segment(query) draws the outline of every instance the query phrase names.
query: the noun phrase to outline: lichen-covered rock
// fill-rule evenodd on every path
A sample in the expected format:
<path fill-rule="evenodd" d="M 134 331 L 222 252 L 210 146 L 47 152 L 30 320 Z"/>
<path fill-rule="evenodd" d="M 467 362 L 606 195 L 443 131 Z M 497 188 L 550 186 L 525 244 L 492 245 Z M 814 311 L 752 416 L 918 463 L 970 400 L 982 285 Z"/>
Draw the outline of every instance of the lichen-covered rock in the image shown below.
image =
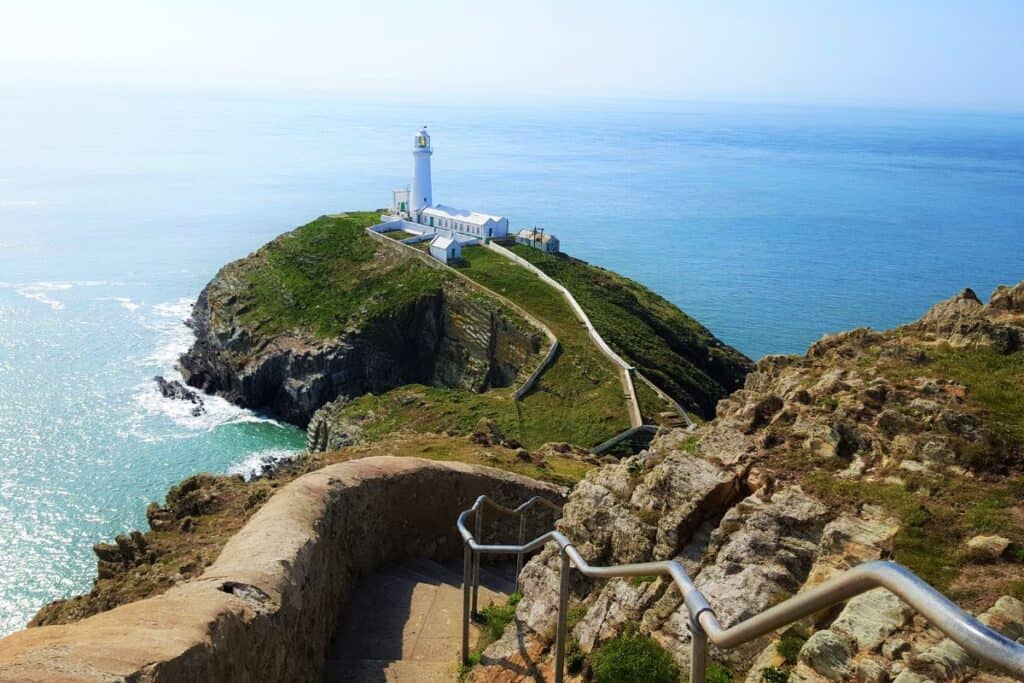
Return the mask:
<path fill-rule="evenodd" d="M 912 610 L 896 596 L 884 588 L 878 588 L 854 597 L 847 604 L 836 620 L 830 625 L 830 630 L 848 638 L 858 650 L 873 651 L 889 636 L 907 624 L 912 616 Z"/>

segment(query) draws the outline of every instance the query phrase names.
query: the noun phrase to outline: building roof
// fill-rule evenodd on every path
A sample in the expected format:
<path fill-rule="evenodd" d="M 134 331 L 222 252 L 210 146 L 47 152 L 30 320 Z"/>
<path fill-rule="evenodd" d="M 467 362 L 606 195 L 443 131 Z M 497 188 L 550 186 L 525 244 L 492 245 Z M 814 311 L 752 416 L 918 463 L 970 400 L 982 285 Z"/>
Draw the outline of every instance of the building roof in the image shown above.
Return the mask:
<path fill-rule="evenodd" d="M 430 216 L 455 220 L 479 226 L 485 225 L 489 221 L 500 222 L 504 217 L 472 211 L 460 209 L 453 207 L 439 204 L 422 210 L 422 214 Z"/>
<path fill-rule="evenodd" d="M 534 229 L 522 229 L 517 233 L 517 237 L 521 239 L 525 239 L 533 241 L 538 241 L 542 243 L 546 243 L 553 239 L 557 241 L 557 237 L 552 234 L 538 231 Z"/>
<path fill-rule="evenodd" d="M 447 250 L 456 240 L 451 236 L 439 234 L 431 240 L 430 245 L 429 246 Z"/>

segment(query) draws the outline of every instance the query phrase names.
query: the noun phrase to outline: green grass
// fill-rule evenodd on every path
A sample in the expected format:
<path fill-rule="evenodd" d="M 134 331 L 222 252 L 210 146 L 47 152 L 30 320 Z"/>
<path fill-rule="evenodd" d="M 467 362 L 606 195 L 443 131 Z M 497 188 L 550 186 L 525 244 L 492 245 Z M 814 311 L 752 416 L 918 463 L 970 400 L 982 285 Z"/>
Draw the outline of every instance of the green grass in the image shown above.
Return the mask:
<path fill-rule="evenodd" d="M 906 484 L 838 479 L 824 472 L 810 473 L 805 482 L 808 490 L 830 506 L 857 507 L 865 503 L 879 505 L 897 519 L 900 527 L 893 541 L 893 557 L 941 591 L 948 591 L 964 565 L 971 560 L 960 551 L 966 539 L 979 532 L 1001 532 L 1016 542 L 1024 541 L 1024 531 L 1016 526 L 1007 512 L 1024 498 L 1024 478 L 1009 479 L 995 485 L 987 482 L 956 479 L 928 482 L 928 487 L 918 489 L 912 479 Z"/>
<path fill-rule="evenodd" d="M 465 263 L 461 271 L 474 280 L 515 302 L 550 327 L 561 343 L 561 352 L 551 367 L 544 372 L 536 388 L 517 404 L 520 438 L 525 443 L 564 441 L 590 447 L 629 427 L 622 386 L 615 368 L 595 347 L 561 295 L 530 272 L 484 247 L 474 246 L 463 249 Z"/>
<path fill-rule="evenodd" d="M 1006 533 L 1013 532 L 1016 528 L 1015 521 L 1007 516 L 1006 510 L 1013 505 L 1018 504 L 1024 499 L 1024 480 L 1019 479 L 1010 481 L 1003 486 L 997 487 L 970 503 L 967 512 L 967 520 L 973 529 L 982 532 L 997 532 Z"/>
<path fill-rule="evenodd" d="M 927 350 L 927 360 L 923 366 L 916 365 L 888 369 L 888 375 L 900 378 L 911 378 L 921 376 L 940 377 L 960 383 L 969 387 L 966 403 L 982 413 L 987 425 L 993 425 L 1019 447 L 1024 445 L 1024 350 L 1009 354 L 1002 354 L 987 350 L 959 350 L 942 347 Z"/>
<path fill-rule="evenodd" d="M 398 241 L 417 236 L 413 234 L 402 230 L 393 230 L 382 234 L 388 237 Z"/>
<path fill-rule="evenodd" d="M 961 525 L 953 509 L 930 496 L 916 493 L 899 484 L 839 479 L 826 473 L 819 472 L 811 475 L 808 482 L 808 490 L 826 503 L 852 507 L 867 503 L 882 506 L 899 521 L 900 527 L 893 542 L 893 556 L 896 561 L 906 566 L 939 590 L 946 590 L 958 572 L 957 548 L 962 534 Z"/>
<path fill-rule="evenodd" d="M 406 385 L 378 395 L 366 394 L 351 401 L 341 410 L 344 414 L 363 422 L 363 438 L 372 442 L 391 433 L 404 429 L 422 433 L 451 432 L 462 435 L 470 433 L 481 418 L 491 418 L 507 438 L 518 438 L 518 424 L 511 389 L 497 389 L 482 393 L 420 385 Z"/>
<path fill-rule="evenodd" d="M 679 683 L 679 669 L 671 655 L 660 645 L 649 637 L 633 632 L 628 632 L 605 643 L 590 656 L 595 683 Z"/>
<path fill-rule="evenodd" d="M 258 267 L 248 269 L 244 276 L 249 286 L 247 290 L 233 294 L 241 298 L 241 319 L 262 334 L 271 335 L 293 328 L 304 329 L 324 338 L 341 335 L 357 321 L 386 315 L 429 293 L 437 292 L 451 275 L 415 260 L 395 258 L 377 258 L 380 245 L 365 232 L 365 228 L 379 221 L 379 214 L 374 212 L 354 212 L 337 216 L 325 216 L 279 237 L 261 249 L 255 256 Z"/>
<path fill-rule="evenodd" d="M 511 250 L 532 263 L 569 289 L 588 315 L 598 331 L 614 350 L 630 362 L 662 389 L 686 407 L 706 418 L 713 417 L 716 402 L 738 387 L 750 366 L 748 360 L 736 351 L 718 342 L 709 331 L 665 299 L 639 284 L 616 274 L 564 255 L 548 254 L 524 245 L 514 245 Z"/>

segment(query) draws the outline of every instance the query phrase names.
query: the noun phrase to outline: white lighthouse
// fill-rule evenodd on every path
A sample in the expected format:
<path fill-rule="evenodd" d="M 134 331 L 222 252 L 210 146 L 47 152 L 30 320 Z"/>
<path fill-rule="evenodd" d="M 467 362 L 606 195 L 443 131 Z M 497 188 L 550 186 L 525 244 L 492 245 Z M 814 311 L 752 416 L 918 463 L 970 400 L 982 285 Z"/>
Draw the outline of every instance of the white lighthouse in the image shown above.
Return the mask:
<path fill-rule="evenodd" d="M 434 204 L 432 194 L 431 161 L 432 151 L 429 135 L 424 125 L 415 135 L 413 149 L 414 165 L 411 189 L 405 188 L 392 190 L 392 201 L 390 211 L 382 214 L 382 223 L 370 229 L 383 233 L 399 231 L 413 235 L 405 237 L 415 241 L 438 240 L 436 244 L 431 242 L 430 253 L 446 262 L 460 257 L 462 246 L 475 244 L 495 238 L 506 238 L 509 234 L 509 218 L 468 210 L 460 209 L 444 204 Z"/>
<path fill-rule="evenodd" d="M 410 210 L 415 215 L 421 211 L 432 206 L 431 161 L 432 150 L 430 144 L 430 139 L 425 126 L 415 135 L 413 152 L 414 160 L 414 170 L 410 201 Z"/>

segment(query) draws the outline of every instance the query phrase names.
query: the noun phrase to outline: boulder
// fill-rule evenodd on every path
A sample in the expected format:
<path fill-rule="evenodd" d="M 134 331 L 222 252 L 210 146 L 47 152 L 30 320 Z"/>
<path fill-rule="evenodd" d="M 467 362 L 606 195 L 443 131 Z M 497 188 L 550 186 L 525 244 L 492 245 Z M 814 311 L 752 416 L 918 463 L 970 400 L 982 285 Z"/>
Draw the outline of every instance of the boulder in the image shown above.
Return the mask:
<path fill-rule="evenodd" d="M 992 562 L 998 559 L 1004 555 L 1011 545 L 1011 541 L 1004 537 L 996 535 L 976 535 L 968 540 L 965 547 L 967 555 L 972 559 L 983 562 Z"/>
<path fill-rule="evenodd" d="M 194 391 L 187 387 L 178 380 L 168 380 L 161 376 L 155 376 L 154 380 L 160 393 L 166 398 L 183 401 L 194 405 L 191 411 L 192 416 L 196 417 L 200 416 L 206 412 L 203 399 Z"/>
<path fill-rule="evenodd" d="M 853 641 L 831 630 L 823 630 L 815 633 L 806 641 L 800 651 L 799 661 L 804 664 L 829 681 L 841 681 L 848 680 L 853 676 L 856 669 L 853 660 L 855 649 Z"/>
<path fill-rule="evenodd" d="M 883 588 L 877 588 L 852 598 L 831 626 L 831 630 L 851 640 L 859 651 L 874 651 L 890 635 L 907 624 L 913 616 L 913 611 L 895 595 Z"/>

